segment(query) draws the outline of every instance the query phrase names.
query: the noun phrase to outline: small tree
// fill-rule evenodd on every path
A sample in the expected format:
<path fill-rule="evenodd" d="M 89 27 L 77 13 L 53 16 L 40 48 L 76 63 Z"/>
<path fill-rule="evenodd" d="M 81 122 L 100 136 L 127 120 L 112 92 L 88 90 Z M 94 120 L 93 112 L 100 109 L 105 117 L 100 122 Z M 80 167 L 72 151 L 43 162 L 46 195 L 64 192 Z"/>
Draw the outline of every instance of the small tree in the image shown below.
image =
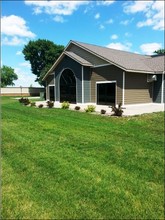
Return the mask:
<path fill-rule="evenodd" d="M 11 67 L 3 65 L 1 69 L 0 67 L 1 79 L 1 87 L 11 86 L 15 85 L 13 81 L 18 79 L 18 76 L 17 75 Z"/>

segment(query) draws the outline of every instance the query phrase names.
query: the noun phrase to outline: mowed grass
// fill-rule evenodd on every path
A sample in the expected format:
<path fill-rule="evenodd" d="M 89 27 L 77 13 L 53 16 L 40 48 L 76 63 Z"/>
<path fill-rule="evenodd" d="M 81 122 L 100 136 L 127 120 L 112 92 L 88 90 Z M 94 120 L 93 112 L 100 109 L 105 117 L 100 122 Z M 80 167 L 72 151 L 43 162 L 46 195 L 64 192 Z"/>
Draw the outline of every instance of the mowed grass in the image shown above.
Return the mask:
<path fill-rule="evenodd" d="M 2 218 L 7 219 L 164 219 L 164 113 L 156 113 L 133 117 L 125 117 L 121 118 L 109 117 L 67 110 L 57 109 L 42 109 L 22 106 L 18 101 L 11 98 L 2 97 L 2 104 Z"/>

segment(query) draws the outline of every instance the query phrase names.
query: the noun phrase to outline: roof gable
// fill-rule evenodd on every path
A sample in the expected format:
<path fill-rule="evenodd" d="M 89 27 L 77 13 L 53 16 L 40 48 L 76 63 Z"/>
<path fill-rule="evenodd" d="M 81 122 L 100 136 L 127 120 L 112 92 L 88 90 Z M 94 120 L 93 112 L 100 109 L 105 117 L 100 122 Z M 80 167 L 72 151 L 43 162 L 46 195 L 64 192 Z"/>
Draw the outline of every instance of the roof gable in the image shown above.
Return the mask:
<path fill-rule="evenodd" d="M 95 45 L 80 42 L 74 41 L 70 41 L 61 55 L 56 61 L 50 69 L 45 76 L 43 80 L 53 71 L 58 64 L 63 58 L 64 56 L 68 56 L 84 66 L 96 67 L 102 65 L 112 64 L 124 70 L 124 71 L 133 72 L 149 73 L 164 72 L 164 63 L 165 57 L 164 55 L 160 56 L 149 56 L 123 51 Z"/>
<path fill-rule="evenodd" d="M 90 52 L 94 55 L 99 57 L 105 60 L 106 61 L 111 63 L 126 71 L 143 72 L 153 73 L 153 70 L 143 61 L 152 57 L 149 56 L 141 55 L 142 54 L 137 54 L 129 52 L 118 50 L 105 47 L 98 46 L 90 44 L 83 43 L 75 41 L 71 41 L 70 43 L 72 43 Z"/>

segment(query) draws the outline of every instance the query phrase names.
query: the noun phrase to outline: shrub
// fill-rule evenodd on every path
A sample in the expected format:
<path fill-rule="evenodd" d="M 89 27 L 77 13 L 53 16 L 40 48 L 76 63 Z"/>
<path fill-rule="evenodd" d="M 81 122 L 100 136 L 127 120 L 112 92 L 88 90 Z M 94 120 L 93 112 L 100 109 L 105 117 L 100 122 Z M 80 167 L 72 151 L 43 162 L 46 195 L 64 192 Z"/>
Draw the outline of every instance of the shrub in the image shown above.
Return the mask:
<path fill-rule="evenodd" d="M 47 101 L 47 104 L 48 108 L 52 108 L 54 106 L 54 102 L 52 101 Z"/>
<path fill-rule="evenodd" d="M 19 99 L 19 102 L 25 105 L 29 105 L 30 103 L 29 99 L 27 98 L 23 98 L 23 97 Z"/>
<path fill-rule="evenodd" d="M 43 104 L 39 104 L 38 107 L 39 108 L 43 108 Z"/>
<path fill-rule="evenodd" d="M 80 110 L 80 106 L 75 106 L 75 110 Z"/>
<path fill-rule="evenodd" d="M 61 104 L 61 108 L 64 109 L 69 109 L 69 108 L 70 105 L 68 101 L 65 101 Z"/>
<path fill-rule="evenodd" d="M 20 101 L 18 102 L 23 103 L 24 99 L 23 97 L 18 100 Z"/>
<path fill-rule="evenodd" d="M 112 110 L 112 112 L 114 112 L 113 116 L 117 116 L 121 117 L 123 113 L 123 112 L 122 108 L 123 110 L 122 105 L 120 102 L 117 108 L 116 106 L 111 106 Z"/>
<path fill-rule="evenodd" d="M 102 109 L 101 110 L 101 114 L 105 114 L 106 112 L 106 110 Z"/>
<path fill-rule="evenodd" d="M 25 105 L 29 105 L 30 103 L 29 99 L 27 98 L 23 98 L 23 97 L 19 99 L 19 102 Z"/>
<path fill-rule="evenodd" d="M 32 104 L 31 102 L 31 107 L 36 106 L 36 103 L 34 101 Z"/>
<path fill-rule="evenodd" d="M 93 105 L 88 105 L 86 109 L 84 109 L 86 113 L 87 112 L 95 112 L 95 108 L 97 108 Z"/>

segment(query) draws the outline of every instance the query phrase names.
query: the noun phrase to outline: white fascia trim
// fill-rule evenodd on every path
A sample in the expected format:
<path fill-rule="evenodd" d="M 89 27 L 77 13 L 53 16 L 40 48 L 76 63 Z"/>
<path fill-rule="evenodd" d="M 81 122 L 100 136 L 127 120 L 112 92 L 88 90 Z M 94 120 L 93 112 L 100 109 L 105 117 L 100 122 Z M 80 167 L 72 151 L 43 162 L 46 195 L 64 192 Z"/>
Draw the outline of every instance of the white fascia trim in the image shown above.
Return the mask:
<path fill-rule="evenodd" d="M 109 63 L 107 64 L 95 65 L 90 68 L 95 68 L 107 66 L 111 65 L 113 64 Z"/>
<path fill-rule="evenodd" d="M 97 84 L 110 83 L 116 83 L 116 81 L 96 81 L 96 85 Z"/>
<path fill-rule="evenodd" d="M 162 82 L 161 95 L 161 103 L 163 103 L 164 99 L 164 74 L 165 72 L 163 72 L 162 75 Z"/>
<path fill-rule="evenodd" d="M 84 67 L 82 65 L 82 103 L 84 103 Z"/>
<path fill-rule="evenodd" d="M 122 96 L 122 105 L 126 104 L 125 103 L 125 72 L 123 70 L 123 83 Z"/>
<path fill-rule="evenodd" d="M 58 64 L 61 59 L 65 54 L 63 51 L 62 54 L 60 56 L 55 62 L 52 66 L 48 71 L 42 80 L 43 82 L 45 80 L 48 75 L 50 75 L 51 71 L 53 71 L 53 70 L 57 64 Z"/>
<path fill-rule="evenodd" d="M 128 70 L 127 68 L 127 70 L 123 68 L 123 70 L 128 72 L 137 73 L 150 74 L 154 74 L 156 72 L 152 71 L 138 70 Z"/>

